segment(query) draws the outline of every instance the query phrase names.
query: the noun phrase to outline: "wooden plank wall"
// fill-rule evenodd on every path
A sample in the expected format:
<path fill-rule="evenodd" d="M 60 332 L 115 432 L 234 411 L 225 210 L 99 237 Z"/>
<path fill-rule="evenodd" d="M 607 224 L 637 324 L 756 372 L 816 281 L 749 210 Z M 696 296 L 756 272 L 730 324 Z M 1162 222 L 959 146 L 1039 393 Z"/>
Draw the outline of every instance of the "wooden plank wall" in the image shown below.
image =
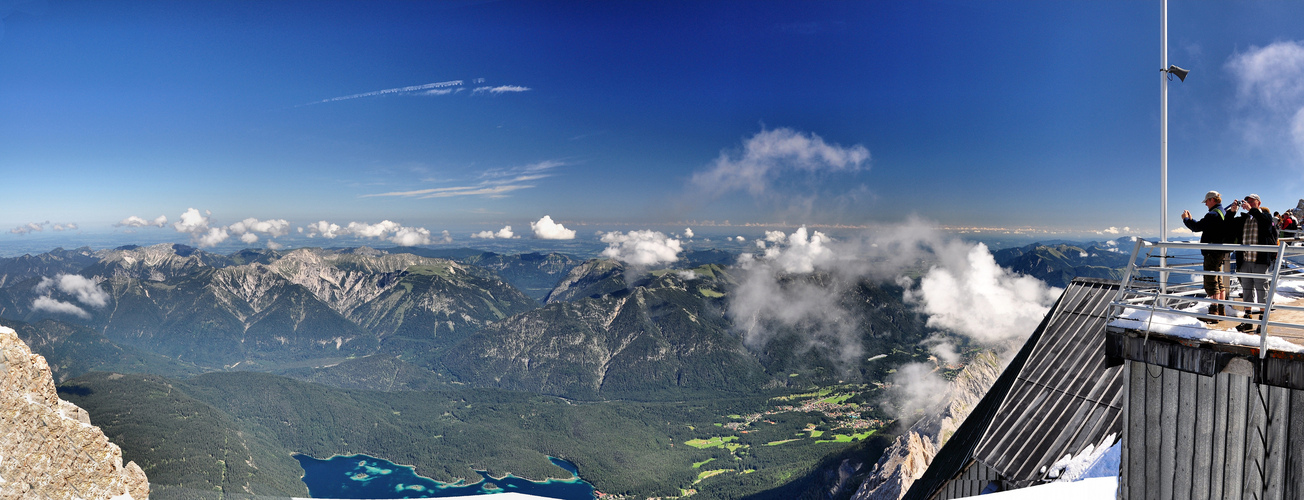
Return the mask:
<path fill-rule="evenodd" d="M 1235 499 L 1280 500 L 1304 498 L 1304 391 L 1254 383 L 1249 377 L 1227 373 L 1205 376 L 1136 361 L 1126 361 L 1123 434 L 1118 498 L 1126 500 L 1230 500 Z"/>
<path fill-rule="evenodd" d="M 1008 487 L 997 472 L 977 461 L 971 461 L 968 467 L 958 477 L 947 482 L 944 487 L 933 496 L 932 500 L 946 500 L 976 496 L 992 481 L 997 481 L 1004 487 Z"/>

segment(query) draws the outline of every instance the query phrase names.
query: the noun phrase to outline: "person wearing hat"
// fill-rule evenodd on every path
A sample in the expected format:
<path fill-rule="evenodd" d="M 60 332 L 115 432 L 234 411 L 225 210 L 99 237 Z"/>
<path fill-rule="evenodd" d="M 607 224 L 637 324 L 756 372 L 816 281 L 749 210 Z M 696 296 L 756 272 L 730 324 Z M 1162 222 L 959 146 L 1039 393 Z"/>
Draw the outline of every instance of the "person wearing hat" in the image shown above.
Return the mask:
<path fill-rule="evenodd" d="M 1270 211 L 1261 205 L 1261 200 L 1257 194 L 1250 194 L 1229 208 L 1230 236 L 1239 238 L 1241 244 L 1252 245 L 1278 245 L 1278 235 Z M 1237 267 L 1237 273 L 1266 274 L 1276 256 L 1275 252 L 1247 251 L 1234 251 Z M 1242 295 L 1243 301 L 1265 303 L 1267 299 L 1267 282 L 1266 278 L 1250 277 L 1238 277 L 1243 290 Z M 1249 323 L 1243 323 L 1236 328 L 1242 331 L 1254 330 L 1254 326 Z M 1245 214 L 1231 217 L 1241 206 L 1248 207 Z M 1246 307 L 1245 318 L 1252 318 L 1253 308 Z M 1260 308 L 1259 315 L 1264 312 Z"/>
<path fill-rule="evenodd" d="M 1205 195 L 1204 202 L 1208 211 L 1202 219 L 1195 221 L 1188 210 L 1183 210 L 1182 217 L 1185 226 L 1192 231 L 1201 233 L 1200 243 L 1221 244 L 1227 242 L 1228 225 L 1225 212 L 1222 207 L 1222 198 L 1218 191 L 1210 191 Z M 1217 250 L 1201 250 L 1203 257 L 1203 271 L 1224 271 L 1229 262 L 1228 252 Z M 1228 286 L 1219 276 L 1206 275 L 1202 278 L 1207 296 L 1212 299 L 1225 300 Z M 1209 315 L 1225 315 L 1225 307 L 1221 304 L 1211 304 L 1208 311 Z M 1203 322 L 1216 322 L 1217 320 L 1200 318 Z"/>

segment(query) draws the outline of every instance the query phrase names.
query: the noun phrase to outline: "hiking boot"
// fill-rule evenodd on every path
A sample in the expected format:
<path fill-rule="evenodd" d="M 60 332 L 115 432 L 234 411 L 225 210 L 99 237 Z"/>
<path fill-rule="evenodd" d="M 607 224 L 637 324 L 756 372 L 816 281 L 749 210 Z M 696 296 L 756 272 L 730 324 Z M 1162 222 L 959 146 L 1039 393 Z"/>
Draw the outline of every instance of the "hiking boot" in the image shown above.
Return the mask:
<path fill-rule="evenodd" d="M 1242 323 L 1236 326 L 1236 330 L 1244 333 L 1248 333 L 1256 329 L 1256 326 L 1250 323 Z"/>

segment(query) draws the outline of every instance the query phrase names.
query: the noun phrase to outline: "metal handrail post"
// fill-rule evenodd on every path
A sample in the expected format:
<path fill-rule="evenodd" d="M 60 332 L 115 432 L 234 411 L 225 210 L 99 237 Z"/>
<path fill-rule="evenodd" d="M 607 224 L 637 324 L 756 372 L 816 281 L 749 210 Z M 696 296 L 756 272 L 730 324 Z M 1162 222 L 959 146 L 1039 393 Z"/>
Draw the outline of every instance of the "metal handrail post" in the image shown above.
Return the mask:
<path fill-rule="evenodd" d="M 1131 278 L 1135 268 L 1135 264 L 1141 248 L 1144 242 L 1142 238 L 1137 238 L 1132 254 L 1122 280 L 1118 291 L 1111 305 L 1110 312 L 1108 316 L 1111 320 L 1115 317 L 1114 308 L 1117 307 L 1120 312 L 1123 310 L 1123 306 L 1119 305 L 1122 301 L 1123 297 L 1130 285 Z"/>
<path fill-rule="evenodd" d="M 1266 358 L 1267 351 L 1268 325 L 1269 317 L 1271 312 L 1281 268 L 1284 262 L 1286 250 L 1286 241 L 1279 241 L 1278 246 L 1279 246 L 1278 255 L 1273 267 L 1271 280 L 1265 301 L 1263 313 L 1260 321 L 1261 343 L 1259 355 L 1260 359 Z"/>

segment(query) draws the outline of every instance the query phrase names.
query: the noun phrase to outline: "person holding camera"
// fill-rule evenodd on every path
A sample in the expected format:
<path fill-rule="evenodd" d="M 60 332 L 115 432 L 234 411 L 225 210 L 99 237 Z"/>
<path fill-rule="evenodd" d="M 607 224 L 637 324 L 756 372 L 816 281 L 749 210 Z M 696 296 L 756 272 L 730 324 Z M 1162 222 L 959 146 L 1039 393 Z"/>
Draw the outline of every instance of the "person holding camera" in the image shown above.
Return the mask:
<path fill-rule="evenodd" d="M 1261 200 L 1257 194 L 1249 194 L 1242 200 L 1237 200 L 1229 210 L 1233 215 L 1241 207 L 1247 208 L 1246 213 L 1230 219 L 1231 236 L 1238 236 L 1242 245 L 1277 245 L 1278 235 L 1270 213 L 1267 208 L 1261 206 Z M 1266 274 L 1275 257 L 1276 253 L 1251 251 L 1235 251 L 1237 273 Z M 1243 290 L 1242 299 L 1246 302 L 1267 302 L 1267 279 L 1260 277 L 1238 277 Z M 1242 331 L 1254 330 L 1254 326 L 1249 323 L 1244 323 L 1236 328 Z M 1253 309 L 1247 306 L 1244 318 L 1252 318 Z M 1264 310 L 1260 309 L 1260 318 Z"/>
<path fill-rule="evenodd" d="M 1228 225 L 1220 193 L 1216 191 L 1210 191 L 1205 195 L 1204 202 L 1209 211 L 1197 222 L 1192 216 L 1189 210 L 1183 210 L 1182 217 L 1185 226 L 1192 231 L 1201 233 L 1200 243 L 1221 244 L 1227 242 Z M 1229 255 L 1227 251 L 1215 250 L 1201 250 L 1203 257 L 1203 271 L 1227 271 L 1229 267 Z M 1203 280 L 1205 290 L 1208 298 L 1225 301 L 1228 283 L 1219 276 L 1204 275 Z M 1208 311 L 1209 315 L 1225 315 L 1225 308 L 1223 304 L 1210 304 Z M 1200 318 L 1201 322 L 1216 323 L 1218 320 Z"/>

